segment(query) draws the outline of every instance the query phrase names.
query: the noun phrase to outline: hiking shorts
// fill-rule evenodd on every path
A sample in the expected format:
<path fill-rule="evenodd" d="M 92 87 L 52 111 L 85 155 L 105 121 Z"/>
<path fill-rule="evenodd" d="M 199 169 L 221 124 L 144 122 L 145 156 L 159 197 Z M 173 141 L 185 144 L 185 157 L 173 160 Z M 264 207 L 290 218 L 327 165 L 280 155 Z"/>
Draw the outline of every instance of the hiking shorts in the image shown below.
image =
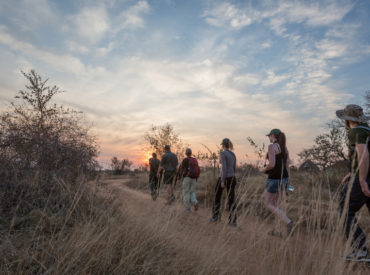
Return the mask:
<path fill-rule="evenodd" d="M 166 184 L 173 184 L 176 172 L 174 171 L 165 171 L 163 177 L 163 183 Z"/>
<path fill-rule="evenodd" d="M 266 183 L 265 188 L 269 193 L 276 193 L 280 191 L 286 191 L 289 185 L 289 178 L 285 178 L 281 179 L 267 179 Z"/>

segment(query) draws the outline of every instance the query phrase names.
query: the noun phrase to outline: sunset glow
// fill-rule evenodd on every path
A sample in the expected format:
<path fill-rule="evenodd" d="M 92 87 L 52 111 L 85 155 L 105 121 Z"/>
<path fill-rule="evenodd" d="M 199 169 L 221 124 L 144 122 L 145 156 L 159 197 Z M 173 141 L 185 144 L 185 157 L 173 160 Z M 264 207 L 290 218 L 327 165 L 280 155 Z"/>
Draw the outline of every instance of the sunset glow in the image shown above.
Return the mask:
<path fill-rule="evenodd" d="M 25 82 L 19 71 L 33 69 L 66 92 L 56 96 L 57 102 L 84 112 L 100 144 L 100 162 L 107 167 L 112 156 L 131 159 L 137 165 L 147 163 L 152 153 L 145 150 L 144 133 L 153 125 L 172 124 L 183 140 L 193 148 L 193 152 L 204 151 L 203 143 L 214 149 L 225 136 L 233 141 L 238 160 L 251 162 L 255 159 L 246 139 L 249 135 L 259 144 L 268 142 L 264 134 L 272 128 L 279 128 L 285 132 L 293 159 L 297 159 L 296 154 L 312 144 L 314 137 L 323 132 L 326 123 L 335 117 L 335 111 L 348 103 L 363 104 L 363 93 L 369 89 L 370 53 L 370 2 L 345 0 L 331 1 L 190 1 L 90 1 L 20 0 L 16 5 L 11 1 L 0 1 L 0 91 L 1 107 L 5 108 Z"/>

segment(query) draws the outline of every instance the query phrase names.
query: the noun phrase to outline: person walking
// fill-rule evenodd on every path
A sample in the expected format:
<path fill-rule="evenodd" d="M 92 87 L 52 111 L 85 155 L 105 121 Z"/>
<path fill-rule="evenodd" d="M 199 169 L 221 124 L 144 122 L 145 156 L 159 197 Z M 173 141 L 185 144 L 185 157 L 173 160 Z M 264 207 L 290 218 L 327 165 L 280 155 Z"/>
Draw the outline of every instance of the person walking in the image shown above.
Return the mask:
<path fill-rule="evenodd" d="M 267 209 L 269 210 L 284 222 L 287 226 L 287 236 L 291 233 L 293 226 L 293 222 L 280 207 L 283 202 L 285 202 L 285 195 L 289 185 L 289 176 L 288 172 L 289 160 L 289 153 L 286 144 L 286 136 L 280 129 L 273 129 L 265 136 L 268 136 L 271 143 L 268 147 L 267 160 L 268 158 L 268 165 L 261 170 L 268 175 L 263 196 L 264 196 L 264 203 Z M 274 230 L 269 233 L 274 234 Z"/>
<path fill-rule="evenodd" d="M 149 181 L 151 193 L 151 195 L 154 201 L 156 199 L 157 189 L 157 185 L 159 177 L 157 177 L 158 170 L 160 165 L 160 161 L 157 157 L 157 154 L 153 152 L 152 156 L 153 157 L 149 159 L 150 172 L 149 175 Z"/>
<path fill-rule="evenodd" d="M 182 184 L 183 188 L 183 200 L 186 212 L 191 212 L 190 205 L 190 201 L 193 205 L 196 212 L 198 209 L 198 202 L 196 197 L 195 188 L 196 183 L 198 178 L 200 174 L 200 170 L 197 159 L 192 156 L 192 151 L 189 147 L 185 151 L 186 156 L 183 160 L 179 168 L 179 173 L 183 178 Z"/>
<path fill-rule="evenodd" d="M 164 148 L 165 152 L 162 156 L 159 169 L 158 170 L 157 176 L 159 179 L 161 171 L 164 171 L 163 177 L 163 181 L 166 186 L 168 197 L 166 204 L 167 205 L 171 205 L 173 201 L 174 203 L 175 197 L 173 193 L 173 184 L 177 169 L 178 163 L 178 159 L 176 155 L 177 154 L 172 153 L 170 147 L 171 146 L 166 144 Z"/>
<path fill-rule="evenodd" d="M 215 196 L 212 211 L 212 216 L 210 219 L 211 222 L 216 222 L 220 220 L 220 208 L 222 193 L 226 186 L 227 191 L 228 207 L 229 215 L 228 224 L 232 226 L 236 226 L 237 218 L 236 209 L 235 192 L 235 188 L 237 183 L 235 175 L 236 165 L 236 155 L 230 150 L 233 150 L 233 145 L 229 138 L 223 139 L 221 144 L 223 150 L 220 154 L 221 174 L 216 184 L 215 192 Z"/>
<path fill-rule="evenodd" d="M 351 238 L 351 244 L 353 251 L 345 259 L 350 260 L 360 261 L 368 257 L 368 246 L 366 243 L 366 236 L 358 223 L 356 218 L 356 214 L 365 204 L 370 212 L 370 195 L 369 184 L 370 180 L 369 167 L 369 145 L 368 138 L 370 133 L 370 129 L 367 122 L 370 118 L 365 116 L 361 107 L 357 105 L 351 104 L 345 107 L 345 109 L 336 111 L 337 117 L 345 121 L 349 144 L 349 154 L 350 166 L 349 173 L 343 178 L 342 182 L 343 188 L 341 194 L 340 204 L 339 204 L 341 216 L 345 215 L 344 218 L 344 227 L 345 235 L 347 239 Z"/>

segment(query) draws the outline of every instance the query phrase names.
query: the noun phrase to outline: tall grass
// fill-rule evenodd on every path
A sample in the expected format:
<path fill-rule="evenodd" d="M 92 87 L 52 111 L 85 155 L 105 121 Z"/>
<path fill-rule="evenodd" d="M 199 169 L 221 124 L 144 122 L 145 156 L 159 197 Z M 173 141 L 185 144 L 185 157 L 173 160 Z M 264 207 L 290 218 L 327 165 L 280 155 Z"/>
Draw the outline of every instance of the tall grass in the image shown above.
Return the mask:
<path fill-rule="evenodd" d="M 267 231 L 273 227 L 282 228 L 281 224 L 264 209 L 261 198 L 265 177 L 261 175 L 240 177 L 237 193 L 239 201 L 239 216 L 237 229 L 226 226 L 226 221 L 215 225 L 208 222 L 209 207 L 215 179 L 205 173 L 199 181 L 197 191 L 202 203 L 199 213 L 184 214 L 182 203 L 169 207 L 162 206 L 161 201 L 152 202 L 149 196 L 145 196 L 136 191 L 131 194 L 121 188 L 124 182 L 129 182 L 131 186 L 149 190 L 145 174 L 135 178 L 117 178 L 110 180 L 104 179 L 100 182 L 81 183 L 74 188 L 55 178 L 54 185 L 57 192 L 44 195 L 42 189 L 35 183 L 34 188 L 23 190 L 24 195 L 14 198 L 17 202 L 14 208 L 2 214 L 2 218 L 7 220 L 1 225 L 1 241 L 0 250 L 1 272 L 5 274 L 36 274 L 40 273 L 59 274 L 239 274 L 364 274 L 369 270 L 364 264 L 346 263 L 341 257 L 350 251 L 348 243 L 344 240 L 339 220 L 337 205 L 338 191 L 329 184 L 331 177 L 325 174 L 317 175 L 294 174 L 292 178 L 296 191 L 287 197 L 286 212 L 298 225 L 292 237 L 280 238 L 268 236 Z M 367 212 L 361 212 L 359 219 L 364 228 L 369 229 L 370 221 Z M 38 204 L 31 202 L 38 198 L 43 193 L 43 203 Z M 28 204 L 32 204 L 28 209 L 22 212 Z"/>

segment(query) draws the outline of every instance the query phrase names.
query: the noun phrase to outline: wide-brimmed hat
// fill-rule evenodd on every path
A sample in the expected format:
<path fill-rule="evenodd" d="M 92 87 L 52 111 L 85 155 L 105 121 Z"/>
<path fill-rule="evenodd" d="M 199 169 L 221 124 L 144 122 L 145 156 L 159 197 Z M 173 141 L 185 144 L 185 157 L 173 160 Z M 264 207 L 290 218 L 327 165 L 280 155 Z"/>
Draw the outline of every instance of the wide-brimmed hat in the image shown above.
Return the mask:
<path fill-rule="evenodd" d="M 265 135 L 268 136 L 269 136 L 273 134 L 275 135 L 279 135 L 281 132 L 281 130 L 279 129 L 273 129 L 267 134 Z"/>
<path fill-rule="evenodd" d="M 361 123 L 366 122 L 370 119 L 370 117 L 364 115 L 362 107 L 361 107 L 358 105 L 353 104 L 349 104 L 342 110 L 337 110 L 336 113 L 337 117 L 344 120 L 352 121 Z"/>

